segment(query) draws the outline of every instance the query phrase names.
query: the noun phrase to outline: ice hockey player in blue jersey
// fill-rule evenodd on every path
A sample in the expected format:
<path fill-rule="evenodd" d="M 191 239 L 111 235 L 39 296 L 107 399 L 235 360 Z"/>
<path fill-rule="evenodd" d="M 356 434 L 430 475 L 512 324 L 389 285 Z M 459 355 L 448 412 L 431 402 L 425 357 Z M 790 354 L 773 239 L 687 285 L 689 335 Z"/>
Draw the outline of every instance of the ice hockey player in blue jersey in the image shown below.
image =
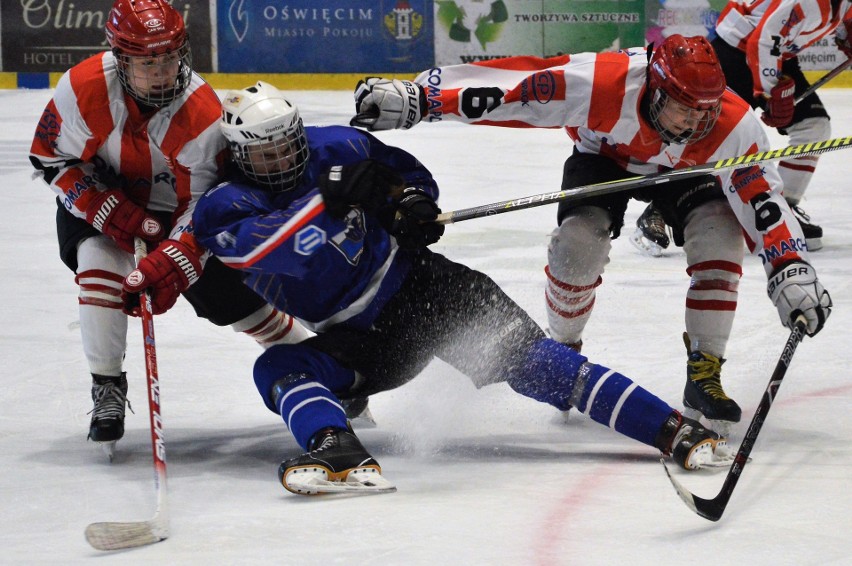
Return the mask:
<path fill-rule="evenodd" d="M 341 405 L 341 399 L 367 396 L 405 384 L 437 356 L 470 377 L 478 387 L 505 382 L 518 393 L 564 410 L 571 406 L 597 422 L 671 456 L 684 469 L 696 469 L 730 455 L 723 438 L 682 414 L 620 373 L 597 364 L 564 345 L 547 338 L 538 325 L 487 276 L 427 249 L 442 236 L 444 227 L 436 222 L 438 187 L 428 170 L 413 155 L 386 145 L 367 132 L 344 126 L 304 127 L 297 109 L 274 87 L 261 81 L 254 86 L 225 94 L 221 126 L 242 175 L 211 190 L 200 200 L 194 214 L 195 232 L 200 241 L 230 267 L 243 270 L 246 284 L 276 307 L 292 314 L 318 334 L 298 344 L 273 346 L 259 357 L 253 370 L 256 386 L 267 407 L 280 415 L 305 453 L 281 462 L 278 473 L 282 485 L 292 493 L 309 494 L 340 491 L 387 492 L 395 489 L 353 432 Z"/>

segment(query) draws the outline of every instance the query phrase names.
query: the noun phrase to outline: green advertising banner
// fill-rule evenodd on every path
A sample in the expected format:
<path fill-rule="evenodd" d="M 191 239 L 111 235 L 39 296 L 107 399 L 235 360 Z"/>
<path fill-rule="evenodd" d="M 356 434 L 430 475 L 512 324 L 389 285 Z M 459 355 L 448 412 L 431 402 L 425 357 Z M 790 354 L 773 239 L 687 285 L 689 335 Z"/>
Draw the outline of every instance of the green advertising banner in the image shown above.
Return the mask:
<path fill-rule="evenodd" d="M 596 51 L 608 51 L 645 44 L 645 0 L 435 0 L 435 56 L 437 65 L 444 65 L 484 60 L 515 55 L 551 56 L 562 53 Z"/>

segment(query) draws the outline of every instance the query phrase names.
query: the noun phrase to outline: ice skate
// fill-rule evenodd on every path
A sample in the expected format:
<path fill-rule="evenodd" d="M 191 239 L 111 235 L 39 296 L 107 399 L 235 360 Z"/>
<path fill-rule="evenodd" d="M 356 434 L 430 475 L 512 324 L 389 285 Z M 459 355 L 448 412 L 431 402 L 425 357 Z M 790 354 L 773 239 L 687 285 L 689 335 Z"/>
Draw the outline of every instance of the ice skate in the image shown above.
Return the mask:
<path fill-rule="evenodd" d="M 384 493 L 396 491 L 396 487 L 385 479 L 381 474 L 381 468 L 375 459 L 371 457 L 351 430 L 327 428 L 314 435 L 309 444 L 309 452 L 281 463 L 278 473 L 282 485 L 292 493 L 307 495 L 347 492 L 354 493 Z"/>
<path fill-rule="evenodd" d="M 377 424 L 369 408 L 369 397 L 356 397 L 349 399 L 341 399 L 341 403 L 348 419 L 354 428 L 375 428 Z"/>
<path fill-rule="evenodd" d="M 655 445 L 666 455 L 671 456 L 672 460 L 684 469 L 689 470 L 695 470 L 705 467 L 716 467 L 728 465 L 732 459 L 732 455 L 727 443 L 727 439 L 714 431 L 704 427 L 697 421 L 684 416 L 675 410 L 668 418 L 658 434 Z"/>
<path fill-rule="evenodd" d="M 725 360 L 704 352 L 696 351 L 690 354 L 687 363 L 687 378 L 683 397 L 684 413 L 687 417 L 698 420 L 703 416 L 712 428 L 725 435 L 729 434 L 731 424 L 741 421 L 741 409 L 736 402 L 728 397 L 722 387 L 720 377 L 721 366 Z"/>
<path fill-rule="evenodd" d="M 637 227 L 633 234 L 630 238 L 630 242 L 642 253 L 653 257 L 659 257 L 670 244 L 670 240 L 665 222 L 660 212 L 650 203 L 637 221 Z"/>
<path fill-rule="evenodd" d="M 88 438 L 100 444 L 112 462 L 116 441 L 122 438 L 124 433 L 125 405 L 129 406 L 126 396 L 128 388 L 126 374 L 122 373 L 119 377 L 92 374 L 93 382 L 91 391 L 94 407 L 90 412 L 92 416 Z"/>
<path fill-rule="evenodd" d="M 809 251 L 815 251 L 821 249 L 823 245 L 822 241 L 823 231 L 821 227 L 810 222 L 810 216 L 800 207 L 791 203 L 790 207 L 800 226 L 806 241 Z"/>

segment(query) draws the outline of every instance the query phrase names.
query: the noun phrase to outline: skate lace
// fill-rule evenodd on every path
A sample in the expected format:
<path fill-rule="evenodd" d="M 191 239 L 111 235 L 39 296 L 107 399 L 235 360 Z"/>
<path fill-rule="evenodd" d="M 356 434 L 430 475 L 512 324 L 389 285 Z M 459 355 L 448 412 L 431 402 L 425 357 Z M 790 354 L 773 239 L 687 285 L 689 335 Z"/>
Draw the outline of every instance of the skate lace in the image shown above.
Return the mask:
<path fill-rule="evenodd" d="M 810 216 L 801 208 L 797 204 L 790 207 L 792 211 L 803 220 L 808 223 L 810 222 Z"/>
<path fill-rule="evenodd" d="M 86 414 L 92 414 L 94 419 L 118 419 L 123 418 L 125 411 L 125 404 L 133 412 L 132 408 L 124 393 L 115 383 L 107 383 L 102 385 L 96 385 L 94 393 L 94 408 Z"/>
<path fill-rule="evenodd" d="M 687 362 L 690 370 L 689 374 L 689 378 L 693 381 L 707 394 L 717 399 L 728 400 L 729 398 L 725 393 L 721 385 L 720 377 L 721 363 L 718 358 L 711 356 L 700 360 L 691 360 Z"/>
<path fill-rule="evenodd" d="M 313 452 L 320 452 L 328 448 L 330 448 L 336 445 L 336 440 L 334 435 L 328 435 L 323 438 L 320 446 L 313 450 Z"/>
<path fill-rule="evenodd" d="M 644 223 L 653 231 L 662 235 L 666 235 L 666 225 L 662 216 L 660 213 L 654 210 L 648 214 L 643 216 Z"/>

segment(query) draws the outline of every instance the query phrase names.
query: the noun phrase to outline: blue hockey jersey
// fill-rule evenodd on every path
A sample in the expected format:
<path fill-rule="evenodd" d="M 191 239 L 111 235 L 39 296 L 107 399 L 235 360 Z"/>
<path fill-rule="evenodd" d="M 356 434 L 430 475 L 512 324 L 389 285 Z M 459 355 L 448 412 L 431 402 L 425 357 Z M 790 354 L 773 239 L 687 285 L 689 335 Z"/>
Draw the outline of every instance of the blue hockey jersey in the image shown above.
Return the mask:
<path fill-rule="evenodd" d="M 437 199 L 438 188 L 429 171 L 408 152 L 384 144 L 369 133 L 343 126 L 306 127 L 310 155 L 309 163 L 299 188 L 283 193 L 275 193 L 259 188 L 242 178 L 223 183 L 207 192 L 198 202 L 193 217 L 195 237 L 226 265 L 245 271 L 245 283 L 274 306 L 293 315 L 314 331 L 321 331 L 331 325 L 343 323 L 361 329 L 368 328 L 387 301 L 400 287 L 410 267 L 411 253 L 401 249 L 373 215 L 354 207 L 343 219 L 333 218 L 325 212 L 324 201 L 317 188 L 317 179 L 333 165 L 347 165 L 367 159 L 375 159 L 393 168 L 402 175 L 407 186 L 421 188 Z"/>

